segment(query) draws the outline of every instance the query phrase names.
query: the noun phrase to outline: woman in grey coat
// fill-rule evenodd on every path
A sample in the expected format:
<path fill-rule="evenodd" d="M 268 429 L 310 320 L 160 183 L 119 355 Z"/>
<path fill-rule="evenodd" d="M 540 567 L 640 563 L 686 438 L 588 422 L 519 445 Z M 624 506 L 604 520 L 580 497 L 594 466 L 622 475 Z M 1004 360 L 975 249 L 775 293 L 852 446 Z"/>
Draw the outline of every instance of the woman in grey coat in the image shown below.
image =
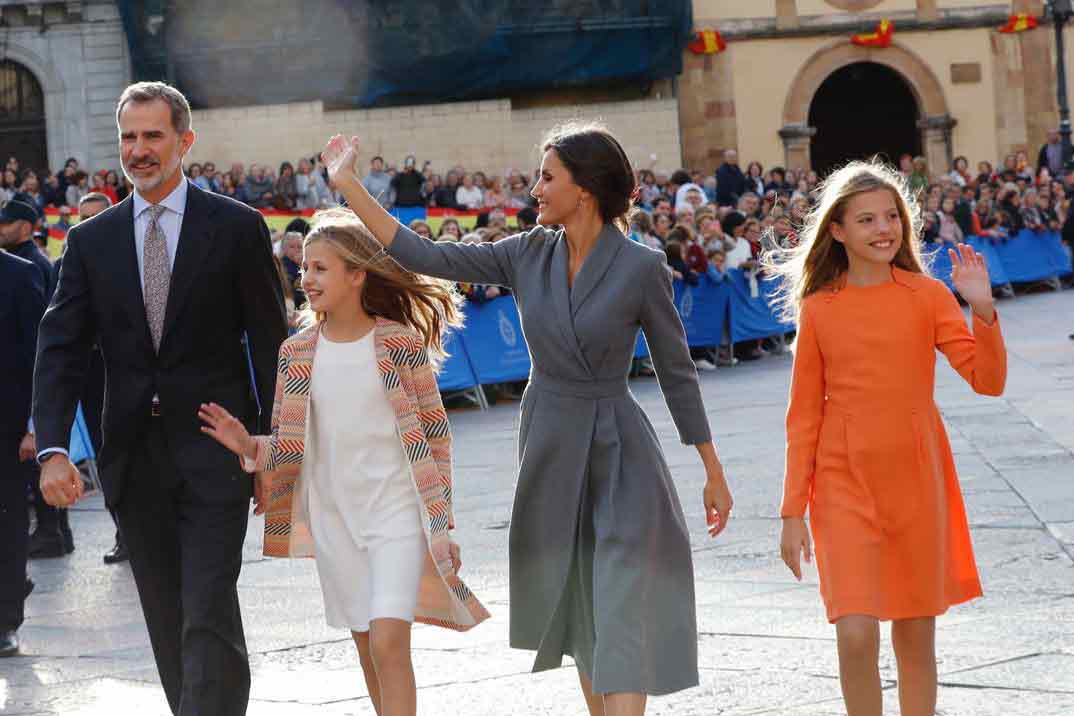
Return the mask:
<path fill-rule="evenodd" d="M 662 391 L 683 443 L 696 445 L 708 476 L 703 497 L 710 534 L 717 535 L 727 523 L 732 501 L 711 437 L 694 368 L 673 302 L 671 280 L 663 254 L 631 241 L 616 226 L 628 209 L 635 189 L 634 173 L 619 143 L 603 127 L 565 127 L 553 133 L 545 144 L 540 180 L 533 189 L 542 226 L 561 225 L 559 232 L 540 227 L 496 242 L 472 245 L 426 241 L 396 222 L 362 187 L 356 167 L 358 141 L 334 137 L 323 152 L 330 175 L 348 203 L 397 262 L 412 271 L 457 281 L 512 287 L 532 360 L 530 381 L 522 401 L 519 442 L 520 467 L 510 531 L 510 646 L 537 651 L 534 671 L 558 667 L 564 654 L 574 657 L 588 706 L 592 714 L 644 714 L 647 694 L 664 694 L 698 685 L 697 638 L 692 560 L 687 524 L 655 431 L 628 389 L 628 375 L 639 329 L 644 329 Z"/>

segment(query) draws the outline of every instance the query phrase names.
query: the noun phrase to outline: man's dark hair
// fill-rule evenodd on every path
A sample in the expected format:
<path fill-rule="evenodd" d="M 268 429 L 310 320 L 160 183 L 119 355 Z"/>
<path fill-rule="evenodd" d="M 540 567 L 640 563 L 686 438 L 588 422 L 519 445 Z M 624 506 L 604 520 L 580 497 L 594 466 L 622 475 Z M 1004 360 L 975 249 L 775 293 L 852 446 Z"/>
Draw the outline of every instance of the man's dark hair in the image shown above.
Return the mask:
<path fill-rule="evenodd" d="M 380 161 L 384 165 L 384 161 L 383 157 L 379 156 L 374 156 L 371 161 L 371 165 L 373 162 Z"/>
<path fill-rule="evenodd" d="M 538 212 L 531 207 L 526 207 L 519 210 L 516 217 L 520 229 L 524 227 L 531 227 L 537 225 Z"/>
<path fill-rule="evenodd" d="M 311 226 L 305 219 L 299 217 L 291 220 L 286 227 L 284 232 L 298 232 L 304 237 L 309 233 Z"/>
<path fill-rule="evenodd" d="M 672 173 L 669 182 L 681 186 L 692 182 L 692 179 L 689 173 L 682 169 L 679 169 Z"/>

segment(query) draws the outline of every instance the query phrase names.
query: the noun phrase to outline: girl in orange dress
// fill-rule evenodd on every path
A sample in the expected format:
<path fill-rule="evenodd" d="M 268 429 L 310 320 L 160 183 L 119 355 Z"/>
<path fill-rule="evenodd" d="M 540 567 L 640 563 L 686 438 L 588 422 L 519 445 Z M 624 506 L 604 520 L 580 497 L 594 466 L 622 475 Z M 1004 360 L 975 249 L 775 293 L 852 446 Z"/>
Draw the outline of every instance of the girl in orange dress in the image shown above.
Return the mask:
<path fill-rule="evenodd" d="M 879 164 L 855 162 L 833 173 L 820 189 L 820 200 L 807 222 L 799 245 L 769 263 L 785 280 L 784 309 L 799 325 L 787 419 L 787 463 L 782 507 L 781 557 L 796 577 L 801 580 L 800 555 L 809 561 L 814 544 L 821 591 L 829 620 L 836 625 L 842 691 L 849 716 L 881 716 L 882 702 L 878 665 L 879 621 L 890 620 L 899 676 L 899 697 L 903 716 L 933 716 L 936 702 L 935 617 L 954 605 L 982 595 L 965 512 L 949 442 L 933 397 L 936 348 L 978 394 L 1001 395 L 1006 378 L 1006 354 L 983 258 L 965 244 L 952 249 L 953 283 L 974 314 L 972 334 L 954 296 L 943 283 L 928 276 L 922 265 L 918 235 L 919 217 L 903 181 L 895 171 Z M 804 518 L 808 507 L 813 543 Z"/>

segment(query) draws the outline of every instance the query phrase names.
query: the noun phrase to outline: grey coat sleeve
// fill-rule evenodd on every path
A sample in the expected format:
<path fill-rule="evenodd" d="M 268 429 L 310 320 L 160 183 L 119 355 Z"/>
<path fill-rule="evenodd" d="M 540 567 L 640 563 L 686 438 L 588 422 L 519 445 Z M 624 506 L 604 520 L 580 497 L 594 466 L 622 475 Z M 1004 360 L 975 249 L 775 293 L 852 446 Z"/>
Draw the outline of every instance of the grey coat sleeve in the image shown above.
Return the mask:
<path fill-rule="evenodd" d="M 515 257 L 519 244 L 526 237 L 521 234 L 503 239 L 494 243 L 466 244 L 445 241 L 435 242 L 422 238 L 406 227 L 400 226 L 387 252 L 407 270 L 452 281 L 509 286 L 513 284 Z"/>
<path fill-rule="evenodd" d="M 658 257 L 646 266 L 641 311 L 641 321 L 660 387 L 683 444 L 699 444 L 711 441 L 711 434 L 701 395 L 696 369 L 690 355 L 683 326 L 674 304 L 671 274 L 665 269 L 663 257 Z"/>

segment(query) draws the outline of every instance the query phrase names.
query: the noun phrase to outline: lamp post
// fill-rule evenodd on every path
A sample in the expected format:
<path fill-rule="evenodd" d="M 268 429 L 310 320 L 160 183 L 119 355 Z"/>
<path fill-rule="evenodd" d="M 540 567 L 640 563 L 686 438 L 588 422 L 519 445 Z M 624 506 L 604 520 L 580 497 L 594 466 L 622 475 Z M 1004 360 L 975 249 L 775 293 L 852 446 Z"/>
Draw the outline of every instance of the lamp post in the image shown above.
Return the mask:
<path fill-rule="evenodd" d="M 1046 4 L 1046 12 L 1051 15 L 1054 24 L 1055 40 L 1057 56 L 1057 98 L 1060 117 L 1059 133 L 1060 131 L 1064 170 L 1070 170 L 1074 164 L 1074 152 L 1071 141 L 1071 124 L 1067 93 L 1064 40 L 1064 28 L 1074 15 L 1074 0 L 1049 0 Z"/>

